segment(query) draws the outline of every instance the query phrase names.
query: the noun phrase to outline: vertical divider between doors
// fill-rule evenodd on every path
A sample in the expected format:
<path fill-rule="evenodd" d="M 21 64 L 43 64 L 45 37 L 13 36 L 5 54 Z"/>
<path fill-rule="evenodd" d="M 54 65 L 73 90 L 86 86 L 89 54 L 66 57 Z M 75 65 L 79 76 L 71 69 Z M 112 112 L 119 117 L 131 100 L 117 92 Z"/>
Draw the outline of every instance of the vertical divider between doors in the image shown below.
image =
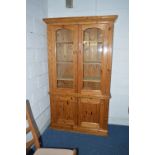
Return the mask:
<path fill-rule="evenodd" d="M 76 85 L 75 94 L 79 93 L 78 92 L 78 60 L 79 46 L 79 38 L 78 40 L 79 36 L 79 27 L 80 26 L 76 25 L 76 40 L 75 38 L 76 42 L 76 71 L 75 72 L 76 76 L 76 80 L 75 83 L 76 81 Z M 78 108 L 78 99 L 76 95 L 75 96 L 75 102 L 76 100 L 75 105 L 76 103 L 75 108 L 75 116 L 76 118 L 75 117 L 76 121 L 76 128 L 78 125 L 78 110 L 77 112 Z"/>
<path fill-rule="evenodd" d="M 78 75 L 77 74 L 78 78 L 78 82 L 77 80 L 78 83 L 77 86 L 78 84 L 78 88 L 77 91 L 78 89 L 77 93 L 80 94 L 81 92 L 81 86 L 82 88 L 81 83 L 81 76 L 82 78 L 81 73 L 82 75 L 81 70 L 81 64 L 82 66 L 81 62 L 82 64 L 81 58 L 82 46 L 81 48 L 82 40 L 82 36 L 81 32 L 82 34 L 81 25 L 78 25 L 78 51 L 77 55 L 78 59 L 77 63 L 77 67 L 78 71 L 77 69 Z M 79 111 L 79 107 L 80 99 L 78 94 L 77 97 L 77 104 L 78 108 L 77 106 L 78 111 L 77 114 L 77 119 L 78 121 L 77 122 L 78 127 L 80 123 L 79 118 L 79 114 L 80 116 Z"/>

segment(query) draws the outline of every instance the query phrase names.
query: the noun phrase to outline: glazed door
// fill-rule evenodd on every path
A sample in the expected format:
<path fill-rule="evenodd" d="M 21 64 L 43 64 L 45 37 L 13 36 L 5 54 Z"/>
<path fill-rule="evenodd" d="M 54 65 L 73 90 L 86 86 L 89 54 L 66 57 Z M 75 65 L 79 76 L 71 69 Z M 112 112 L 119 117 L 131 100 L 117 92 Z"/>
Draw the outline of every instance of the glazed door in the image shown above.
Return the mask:
<path fill-rule="evenodd" d="M 52 26 L 52 40 L 53 48 L 52 46 L 53 51 L 52 56 L 53 58 L 51 63 L 53 64 L 52 75 L 53 79 L 52 82 L 53 88 L 53 92 L 76 92 L 77 90 L 77 55 L 78 35 L 78 30 L 77 26 Z"/>
<path fill-rule="evenodd" d="M 102 128 L 101 125 L 100 116 L 103 114 L 100 112 L 104 110 L 100 108 L 102 107 L 103 100 L 99 99 L 93 99 L 93 96 L 97 95 L 101 96 L 103 95 L 104 83 L 104 60 L 104 55 L 106 43 L 106 34 L 105 30 L 106 26 L 104 24 L 100 25 L 96 24 L 92 24 L 90 25 L 82 25 L 80 28 L 80 50 L 78 58 L 78 62 L 80 62 L 78 66 L 78 73 L 80 74 L 78 80 L 78 93 L 82 95 L 87 95 L 87 97 L 85 98 L 79 98 L 78 101 L 78 110 L 79 115 L 78 117 L 79 123 L 78 121 L 80 127 L 87 128 L 98 129 Z"/>
<path fill-rule="evenodd" d="M 52 70 L 48 73 L 52 72 L 52 74 L 50 77 L 50 85 L 52 89 L 51 96 L 51 102 L 52 102 L 51 107 L 52 113 L 51 111 L 52 125 L 55 126 L 59 126 L 72 128 L 76 123 L 77 118 L 75 115 L 75 110 L 77 103 L 77 99 L 72 97 L 69 97 L 63 94 L 77 93 L 77 58 L 78 32 L 78 28 L 75 24 L 75 26 L 63 25 L 57 26 L 53 26 L 49 27 L 49 35 L 50 43 L 52 43 L 51 50 L 50 48 L 51 56 L 51 60 L 49 65 L 51 69 Z"/>
<path fill-rule="evenodd" d="M 78 92 L 80 93 L 98 94 L 103 94 L 104 80 L 104 55 L 106 48 L 106 33 L 105 28 L 106 30 L 106 25 L 102 24 L 103 25 L 94 24 L 90 24 L 92 25 L 82 25 L 80 28 L 80 50 L 78 60 L 78 62 L 81 62 L 78 67 L 78 72 L 80 75 L 78 79 Z"/>

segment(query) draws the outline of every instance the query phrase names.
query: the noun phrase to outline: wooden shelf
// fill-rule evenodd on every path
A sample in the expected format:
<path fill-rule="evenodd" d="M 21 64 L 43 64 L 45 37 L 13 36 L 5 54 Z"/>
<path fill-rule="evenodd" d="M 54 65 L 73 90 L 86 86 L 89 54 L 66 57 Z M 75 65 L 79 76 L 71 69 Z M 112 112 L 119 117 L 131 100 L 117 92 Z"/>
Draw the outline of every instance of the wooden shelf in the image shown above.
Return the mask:
<path fill-rule="evenodd" d="M 56 44 L 73 44 L 73 42 L 56 42 Z"/>
<path fill-rule="evenodd" d="M 88 43 L 101 44 L 103 44 L 103 41 L 83 41 L 83 44 Z"/>
<path fill-rule="evenodd" d="M 95 61 L 86 61 L 82 64 L 101 64 L 101 62 Z"/>
<path fill-rule="evenodd" d="M 73 81 L 73 78 L 58 78 L 57 81 Z"/>
<path fill-rule="evenodd" d="M 98 78 L 94 79 L 88 78 L 86 79 L 87 78 L 83 79 L 83 82 L 101 82 L 101 80 L 97 79 Z"/>
<path fill-rule="evenodd" d="M 74 62 L 72 61 L 59 61 L 55 63 L 59 64 L 68 63 L 69 63 L 69 64 Z"/>

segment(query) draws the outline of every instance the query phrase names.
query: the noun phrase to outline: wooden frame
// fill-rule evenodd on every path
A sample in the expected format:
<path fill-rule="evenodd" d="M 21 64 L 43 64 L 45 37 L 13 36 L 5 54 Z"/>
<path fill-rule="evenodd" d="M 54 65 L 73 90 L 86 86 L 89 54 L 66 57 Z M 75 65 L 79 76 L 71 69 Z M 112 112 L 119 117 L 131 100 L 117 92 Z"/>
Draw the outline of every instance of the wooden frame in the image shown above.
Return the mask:
<path fill-rule="evenodd" d="M 40 148 L 39 136 L 39 132 L 37 128 L 36 124 L 33 118 L 32 112 L 30 106 L 30 104 L 28 100 L 26 100 L 26 120 L 28 121 L 28 125 L 29 125 L 26 129 L 26 133 L 27 133 L 31 132 L 32 134 L 32 140 L 28 141 L 26 144 L 26 150 L 29 151 L 29 150 L 32 146 L 34 144 L 36 148 L 36 149 Z"/>

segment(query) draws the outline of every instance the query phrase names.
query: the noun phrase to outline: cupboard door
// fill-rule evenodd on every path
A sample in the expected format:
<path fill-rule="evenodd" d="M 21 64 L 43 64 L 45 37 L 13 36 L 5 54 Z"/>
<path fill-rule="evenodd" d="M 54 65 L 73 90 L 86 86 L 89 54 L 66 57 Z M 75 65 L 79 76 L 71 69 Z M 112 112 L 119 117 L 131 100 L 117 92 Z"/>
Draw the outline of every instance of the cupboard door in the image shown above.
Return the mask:
<path fill-rule="evenodd" d="M 78 125 L 83 128 L 98 129 L 100 128 L 100 100 L 98 99 L 93 99 L 83 98 L 79 100 L 78 107 L 79 111 L 78 112 L 79 116 L 78 114 Z"/>
<path fill-rule="evenodd" d="M 51 116 L 53 125 L 55 126 L 64 127 L 68 127 L 73 128 L 77 123 L 77 113 L 76 111 L 77 101 L 75 97 L 70 97 L 62 96 L 58 95 L 60 96 L 51 97 L 53 98 L 52 104 L 52 108 L 51 106 L 52 111 Z"/>
<path fill-rule="evenodd" d="M 109 100 L 105 99 L 96 99 L 84 98 L 80 98 L 78 102 L 78 126 L 81 128 L 89 130 L 105 130 L 105 132 L 108 128 L 108 118 L 109 104 Z"/>
<path fill-rule="evenodd" d="M 64 25 L 66 26 L 52 26 L 51 32 L 52 31 L 51 36 L 52 34 L 51 39 L 53 40 L 52 45 L 52 58 L 53 58 L 50 63 L 52 64 L 52 79 L 53 77 L 52 83 L 53 87 L 53 91 L 64 91 L 75 92 L 77 88 L 77 48 L 78 40 L 77 36 L 78 32 L 78 29 L 76 25 L 72 26 Z"/>
<path fill-rule="evenodd" d="M 102 24 L 103 25 L 96 24 L 93 24 L 89 25 L 84 25 L 80 26 L 80 51 L 78 59 L 79 61 L 77 62 L 81 62 L 78 67 L 78 73 L 80 73 L 78 81 L 79 85 L 78 89 L 79 93 L 90 92 L 99 94 L 103 94 L 102 91 L 103 84 L 103 80 L 104 72 L 103 74 L 104 68 L 103 69 L 104 57 L 104 50 L 106 42 L 106 36 L 105 29 L 106 25 Z"/>

